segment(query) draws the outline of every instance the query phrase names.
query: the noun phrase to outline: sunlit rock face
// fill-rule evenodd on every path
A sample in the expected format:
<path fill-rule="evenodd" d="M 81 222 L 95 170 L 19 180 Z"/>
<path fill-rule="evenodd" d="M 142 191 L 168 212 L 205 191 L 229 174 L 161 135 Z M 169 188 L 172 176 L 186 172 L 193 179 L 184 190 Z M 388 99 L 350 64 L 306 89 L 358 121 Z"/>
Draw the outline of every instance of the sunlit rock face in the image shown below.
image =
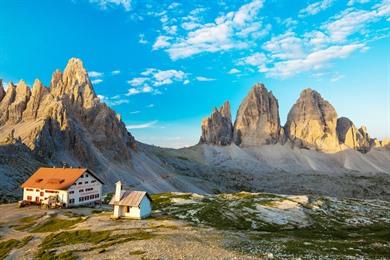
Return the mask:
<path fill-rule="evenodd" d="M 203 143 L 219 145 L 228 145 L 232 143 L 233 132 L 233 128 L 231 120 L 230 104 L 227 100 L 219 109 L 215 108 L 212 113 L 210 117 L 203 119 L 201 127 L 202 131 L 202 134 L 200 139 L 200 143 Z"/>
<path fill-rule="evenodd" d="M 234 126 L 234 143 L 241 146 L 256 146 L 266 144 L 273 144 L 279 141 L 281 131 L 279 113 L 279 107 L 277 99 L 273 96 L 272 92 L 268 91 L 263 84 L 256 84 L 251 90 L 241 104 L 238 110 L 236 120 Z"/>
<path fill-rule="evenodd" d="M 104 160 L 129 164 L 131 160 L 131 152 L 135 147 L 135 141 L 133 137 L 127 130 L 124 124 L 114 112 L 97 98 L 90 80 L 81 60 L 72 57 L 68 63 L 63 73 L 57 70 L 53 74 L 49 89 L 38 80 L 35 81 L 31 90 L 24 81 L 20 81 L 16 86 L 10 83 L 5 94 L 1 85 L 0 90 L 0 140 L 9 136 L 12 130 L 14 138 L 18 138 L 32 150 L 46 159 L 56 161 L 65 161 L 89 167 L 93 169 L 101 166 Z"/>
<path fill-rule="evenodd" d="M 363 152 L 367 152 L 370 148 L 370 138 L 365 127 L 364 126 L 359 129 L 357 129 L 351 120 L 345 117 L 342 117 L 337 120 L 337 132 L 339 141 L 344 144 L 350 148 Z"/>
<path fill-rule="evenodd" d="M 314 149 L 322 151 L 336 151 L 340 150 L 338 138 L 336 131 L 337 121 L 337 114 L 333 106 L 328 101 L 324 100 L 318 92 L 310 89 L 304 89 L 301 93 L 299 98 L 290 110 L 285 127 L 286 133 L 289 139 L 297 146 L 303 148 Z"/>

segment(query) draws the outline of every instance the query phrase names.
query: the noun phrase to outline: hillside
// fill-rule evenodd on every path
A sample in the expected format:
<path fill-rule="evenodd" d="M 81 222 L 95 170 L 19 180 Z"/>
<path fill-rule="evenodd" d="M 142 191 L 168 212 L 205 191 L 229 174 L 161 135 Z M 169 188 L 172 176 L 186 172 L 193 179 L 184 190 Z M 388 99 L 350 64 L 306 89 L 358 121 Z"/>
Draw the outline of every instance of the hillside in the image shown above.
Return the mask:
<path fill-rule="evenodd" d="M 304 90 L 291 110 L 285 125 L 281 125 L 276 97 L 261 84 L 256 84 L 243 101 L 237 113 L 236 122 L 232 122 L 229 101 L 219 109 L 214 109 L 212 115 L 202 120 L 200 143 L 192 147 L 180 149 L 159 148 L 138 142 L 127 130 L 119 115 L 98 98 L 81 60 L 72 57 L 62 73 L 58 70 L 54 72 L 49 87 L 45 86 L 37 79 L 31 88 L 22 80 L 16 85 L 11 82 L 5 90 L 0 83 L 0 181 L 0 201 L 13 201 L 19 198 L 21 191 L 19 185 L 38 167 L 43 165 L 56 166 L 89 167 L 105 182 L 104 191 L 112 191 L 114 183 L 118 180 L 134 189 L 144 189 L 153 193 L 173 191 L 208 193 L 247 191 L 262 191 L 289 194 L 316 194 L 343 197 L 374 198 L 390 199 L 390 193 L 387 188 L 390 183 L 390 153 L 388 140 L 381 141 L 371 137 L 364 126 L 358 129 L 348 118 L 337 118 L 336 110 L 314 90 L 308 89 Z"/>

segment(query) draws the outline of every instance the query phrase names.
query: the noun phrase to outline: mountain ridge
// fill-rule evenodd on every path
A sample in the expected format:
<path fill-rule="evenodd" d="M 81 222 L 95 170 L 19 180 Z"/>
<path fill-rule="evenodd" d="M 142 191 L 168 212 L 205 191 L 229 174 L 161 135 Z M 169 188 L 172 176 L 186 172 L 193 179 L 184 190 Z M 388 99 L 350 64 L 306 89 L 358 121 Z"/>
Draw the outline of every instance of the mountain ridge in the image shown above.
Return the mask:
<path fill-rule="evenodd" d="M 267 90 L 264 84 L 257 83 L 251 89 L 240 105 L 234 124 L 233 135 L 233 140 L 235 144 L 242 147 L 259 146 L 279 143 L 283 144 L 288 141 L 299 148 L 312 149 L 324 152 L 336 152 L 348 149 L 354 149 L 364 153 L 369 151 L 372 147 L 386 147 L 390 145 L 390 139 L 385 139 L 381 141 L 375 138 L 371 138 L 364 126 L 358 129 L 356 128 L 351 120 L 345 117 L 338 118 L 335 108 L 316 91 L 309 88 L 303 90 L 295 104 L 293 105 L 288 114 L 287 121 L 283 127 L 280 123 L 278 100 L 273 96 L 272 92 Z M 219 120 L 215 120 L 215 116 L 218 110 L 214 109 L 212 115 L 202 121 L 202 133 L 201 137 L 202 143 L 221 145 L 230 145 L 231 142 L 224 142 L 217 139 L 218 135 L 209 143 L 204 130 L 205 126 L 204 122 L 213 122 L 213 129 L 208 129 L 209 132 L 216 131 L 228 132 L 226 124 L 222 124 Z M 223 104 L 229 104 L 228 100 Z"/>
<path fill-rule="evenodd" d="M 105 182 L 104 191 L 112 191 L 114 183 L 118 180 L 133 189 L 144 189 L 150 192 L 180 191 L 202 193 L 213 193 L 245 190 L 296 193 L 304 192 L 316 194 L 390 199 L 390 192 L 385 190 L 390 183 L 390 154 L 387 141 L 380 141 L 370 138 L 365 128 L 361 128 L 358 136 L 350 133 L 348 124 L 338 123 L 337 140 L 344 138 L 344 143 L 340 144 L 343 149 L 327 153 L 321 152 L 322 136 L 328 133 L 323 126 L 332 128 L 332 135 L 336 134 L 337 119 L 327 103 L 317 94 L 312 91 L 301 103 L 314 103 L 313 107 L 298 105 L 290 118 L 291 124 L 288 129 L 280 125 L 277 99 L 262 84 L 257 84 L 237 112 L 236 122 L 232 124 L 230 106 L 227 101 L 220 109 L 214 109 L 212 115 L 203 121 L 200 143 L 192 147 L 177 149 L 160 148 L 138 142 L 128 131 L 118 115 L 98 98 L 81 60 L 72 57 L 63 71 L 55 70 L 48 88 L 37 79 L 31 88 L 22 80 L 16 85 L 10 82 L 6 91 L 0 85 L 0 200 L 7 201 L 17 199 L 21 191 L 18 186 L 39 166 L 58 166 L 89 167 Z M 310 108 L 318 122 L 314 124 L 319 130 L 308 135 L 304 133 L 314 123 L 303 116 L 307 111 L 301 107 Z M 359 138 L 361 142 L 370 144 L 369 149 L 361 150 L 347 146 L 351 138 Z M 291 136 L 294 132 L 289 129 L 300 129 L 304 134 Z M 291 127 L 296 121 L 303 127 Z"/>

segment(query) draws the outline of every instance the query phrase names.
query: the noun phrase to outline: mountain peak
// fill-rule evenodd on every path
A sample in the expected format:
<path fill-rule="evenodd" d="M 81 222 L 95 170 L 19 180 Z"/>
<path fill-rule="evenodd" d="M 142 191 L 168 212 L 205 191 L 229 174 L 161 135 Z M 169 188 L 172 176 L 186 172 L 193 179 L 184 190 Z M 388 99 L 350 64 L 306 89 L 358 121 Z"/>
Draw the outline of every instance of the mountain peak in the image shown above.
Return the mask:
<path fill-rule="evenodd" d="M 215 108 L 214 109 L 210 117 L 203 119 L 201 127 L 202 131 L 202 135 L 199 142 L 204 143 L 222 145 L 228 145 L 232 143 L 233 128 L 231 120 L 230 104 L 229 101 L 225 101 L 223 105 L 219 109 Z"/>
<path fill-rule="evenodd" d="M 312 148 L 327 151 L 335 151 L 340 149 L 336 132 L 337 118 L 337 114 L 333 106 L 327 101 L 316 91 L 309 88 L 303 90 L 300 95 L 300 96 L 289 112 L 286 125 L 287 134 L 290 139 L 299 146 L 307 148 Z"/>
<path fill-rule="evenodd" d="M 77 74 L 85 76 L 87 73 L 86 69 L 85 69 L 82 61 L 78 58 L 72 58 L 70 59 L 69 59 L 64 71 L 64 74 L 73 74 L 77 75 Z"/>
<path fill-rule="evenodd" d="M 83 63 L 80 59 L 76 58 L 71 58 L 68 62 L 65 69 L 62 74 L 58 69 L 53 74 L 50 87 L 50 90 L 53 95 L 58 97 L 67 96 L 73 104 L 77 104 L 85 108 L 89 108 L 95 105 L 95 101 L 97 96 L 93 89 L 92 85 L 87 72 L 83 65 Z"/>
<path fill-rule="evenodd" d="M 234 141 L 237 145 L 246 146 L 250 146 L 275 143 L 278 141 L 280 133 L 280 121 L 278 108 L 279 108 L 277 99 L 273 96 L 272 92 L 268 91 L 264 84 L 256 83 L 240 105 L 234 126 Z"/>

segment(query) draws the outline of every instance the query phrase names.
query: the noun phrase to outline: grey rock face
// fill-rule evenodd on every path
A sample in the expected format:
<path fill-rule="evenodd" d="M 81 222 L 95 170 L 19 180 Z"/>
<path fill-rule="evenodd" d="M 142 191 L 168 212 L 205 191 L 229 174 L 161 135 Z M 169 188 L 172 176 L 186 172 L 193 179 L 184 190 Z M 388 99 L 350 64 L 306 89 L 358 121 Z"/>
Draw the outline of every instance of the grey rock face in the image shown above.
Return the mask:
<path fill-rule="evenodd" d="M 3 83 L 1 79 L 0 80 L 0 103 L 1 101 L 5 95 L 5 91 L 3 87 Z"/>
<path fill-rule="evenodd" d="M 244 146 L 253 146 L 267 144 L 272 144 L 278 142 L 281 130 L 280 125 L 279 110 L 278 102 L 271 92 L 268 91 L 263 84 L 256 84 L 251 90 L 241 104 L 239 108 L 234 126 L 234 141 L 237 145 Z"/>
<path fill-rule="evenodd" d="M 219 145 L 227 145 L 231 144 L 233 135 L 233 128 L 231 120 L 230 104 L 227 100 L 219 109 L 215 108 L 212 113 L 210 117 L 203 119 L 201 127 L 202 131 L 202 135 L 200 139 L 200 143 L 214 144 Z"/>
<path fill-rule="evenodd" d="M 299 98 L 290 110 L 285 127 L 286 133 L 290 140 L 296 145 L 303 148 L 314 149 L 322 151 L 336 151 L 340 149 L 336 131 L 337 119 L 337 114 L 334 108 L 328 101 L 324 100 L 318 92 L 310 89 L 304 89 L 301 93 Z"/>

